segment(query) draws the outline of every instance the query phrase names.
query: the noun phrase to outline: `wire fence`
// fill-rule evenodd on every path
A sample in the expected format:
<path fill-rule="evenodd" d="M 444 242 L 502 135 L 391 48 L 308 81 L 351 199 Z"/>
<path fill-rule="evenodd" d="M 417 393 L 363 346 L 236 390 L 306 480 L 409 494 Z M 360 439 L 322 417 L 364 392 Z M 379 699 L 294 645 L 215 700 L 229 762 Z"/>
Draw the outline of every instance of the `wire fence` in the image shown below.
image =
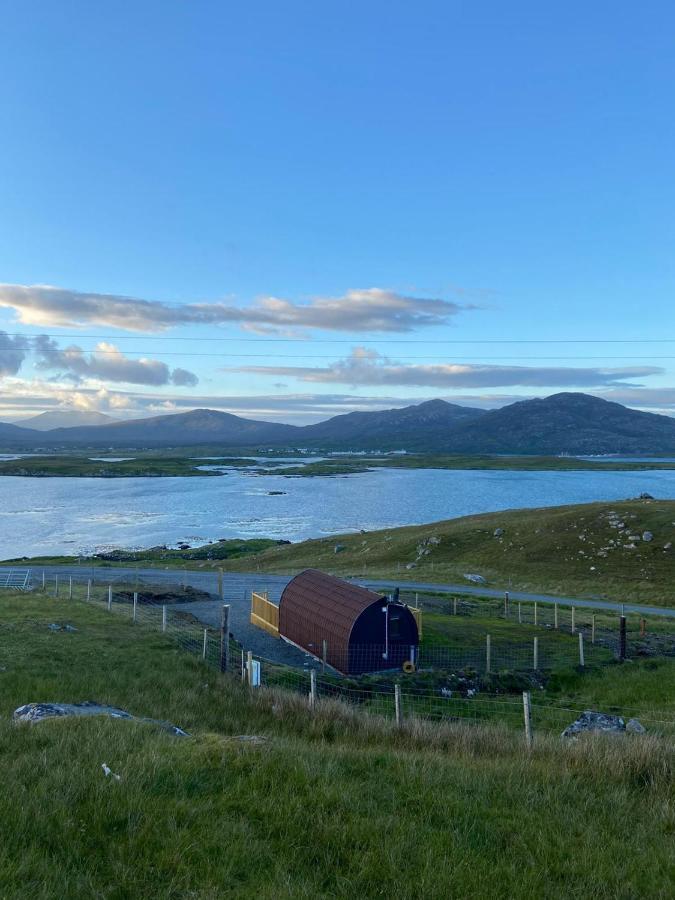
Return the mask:
<path fill-rule="evenodd" d="M 226 632 L 221 629 L 205 626 L 177 604 L 164 604 L 124 583 L 80 582 L 67 578 L 64 584 L 45 585 L 45 593 L 57 598 L 86 603 L 133 622 L 148 633 L 163 633 L 184 651 L 202 659 L 206 665 L 231 673 L 255 690 L 266 688 L 291 692 L 305 698 L 309 710 L 318 708 L 322 702 L 337 701 L 361 713 L 390 720 L 400 725 L 417 721 L 495 724 L 523 730 L 529 743 L 535 732 L 560 733 L 586 711 L 587 707 L 557 702 L 530 690 L 517 693 L 489 693 L 480 689 L 475 673 L 495 671 L 499 668 L 517 669 L 521 660 L 523 670 L 555 667 L 569 660 L 552 647 L 547 649 L 544 640 L 537 648 L 529 643 L 500 655 L 498 645 L 477 653 L 471 664 L 466 655 L 440 647 L 429 647 L 416 660 L 418 669 L 438 665 L 445 669 L 432 683 L 412 681 L 400 671 L 386 671 L 362 681 L 326 671 L 320 660 L 308 657 L 304 669 L 283 665 L 247 651 Z M 637 719 L 650 734 L 675 738 L 675 718 L 670 710 L 621 707 L 612 706 L 604 711 L 627 721 Z M 367 652 L 381 655 L 383 649 L 370 647 Z M 163 586 L 154 584 L 153 589 L 160 594 Z"/>

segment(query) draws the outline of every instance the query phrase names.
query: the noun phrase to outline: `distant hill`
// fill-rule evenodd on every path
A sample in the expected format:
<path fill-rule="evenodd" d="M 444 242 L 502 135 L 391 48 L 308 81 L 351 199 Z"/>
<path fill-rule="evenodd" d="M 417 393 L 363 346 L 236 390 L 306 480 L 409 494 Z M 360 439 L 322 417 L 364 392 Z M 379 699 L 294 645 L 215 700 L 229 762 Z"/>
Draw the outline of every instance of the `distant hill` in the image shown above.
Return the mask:
<path fill-rule="evenodd" d="M 40 431 L 47 431 L 58 428 L 85 426 L 97 426 L 112 423 L 116 421 L 113 417 L 94 411 L 66 410 L 52 410 L 21 421 L 21 426 Z"/>
<path fill-rule="evenodd" d="M 189 412 L 88 427 L 61 428 L 48 432 L 49 442 L 58 446 L 68 444 L 94 446 L 136 446 L 147 447 L 170 446 L 187 446 L 201 444 L 220 444 L 228 446 L 292 442 L 297 440 L 297 434 L 302 430 L 295 426 L 246 419 L 227 413 L 205 409 L 196 409 Z"/>
<path fill-rule="evenodd" d="M 4 423 L 0 422 L 0 441 L 3 446 L 14 446 L 19 445 L 32 446 L 42 437 L 35 431 L 8 423 Z"/>
<path fill-rule="evenodd" d="M 402 408 L 368 412 L 355 412 L 335 417 L 320 423 L 302 428 L 302 439 L 306 444 L 329 446 L 333 448 L 345 447 L 366 449 L 379 448 L 394 449 L 431 448 L 438 441 L 446 440 L 459 424 L 476 420 L 486 414 L 483 410 L 454 404 L 439 400 L 433 400 Z"/>
<path fill-rule="evenodd" d="M 490 412 L 436 400 L 398 409 L 338 415 L 318 424 L 302 427 L 248 419 L 208 409 L 130 421 L 38 431 L 0 423 L 0 441 L 4 447 L 150 447 L 212 445 L 227 447 L 309 447 L 344 450 L 402 449 L 429 453 L 570 455 L 591 454 L 675 455 L 675 418 L 642 412 L 581 393 L 560 393 L 547 398 L 518 402 Z"/>
<path fill-rule="evenodd" d="M 580 393 L 558 393 L 547 398 L 521 401 L 487 413 L 476 421 L 467 423 L 450 434 L 437 449 L 449 452 L 470 453 L 527 454 L 556 455 L 562 453 L 573 454 L 633 454 L 654 455 L 675 453 L 675 418 L 628 409 L 620 404 Z"/>

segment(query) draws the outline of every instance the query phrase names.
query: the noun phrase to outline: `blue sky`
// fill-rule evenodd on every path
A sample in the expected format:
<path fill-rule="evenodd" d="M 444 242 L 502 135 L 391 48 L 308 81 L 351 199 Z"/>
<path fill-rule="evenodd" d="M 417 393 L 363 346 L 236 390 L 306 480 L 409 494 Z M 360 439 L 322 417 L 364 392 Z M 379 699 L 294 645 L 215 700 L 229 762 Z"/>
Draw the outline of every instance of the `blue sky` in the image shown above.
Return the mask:
<path fill-rule="evenodd" d="M 671 4 L 444 2 L 119 2 L 43 2 L 1 3 L 0 80 L 0 418 L 15 419 L 56 406 L 97 408 L 123 417 L 205 405 L 268 418 L 309 422 L 351 408 L 374 408 L 438 396 L 488 406 L 565 390 L 583 390 L 646 409 L 675 411 L 675 261 L 675 125 L 673 120 L 675 11 Z"/>

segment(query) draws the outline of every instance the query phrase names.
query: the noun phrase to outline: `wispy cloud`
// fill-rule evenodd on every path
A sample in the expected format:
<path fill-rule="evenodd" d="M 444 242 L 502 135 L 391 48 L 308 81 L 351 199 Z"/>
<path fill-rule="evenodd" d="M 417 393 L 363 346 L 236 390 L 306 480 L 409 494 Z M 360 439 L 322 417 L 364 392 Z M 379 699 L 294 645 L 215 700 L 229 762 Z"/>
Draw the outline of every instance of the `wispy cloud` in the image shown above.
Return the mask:
<path fill-rule="evenodd" d="M 237 372 L 296 378 L 304 382 L 346 384 L 352 386 L 396 386 L 444 388 L 483 388 L 513 386 L 546 387 L 595 387 L 608 386 L 637 387 L 625 381 L 662 373 L 664 369 L 648 366 L 613 368 L 591 367 L 584 368 L 566 367 L 541 367 L 446 363 L 427 365 L 414 365 L 398 363 L 364 347 L 356 347 L 348 357 L 324 367 L 278 366 L 248 366 L 236 368 Z"/>
<path fill-rule="evenodd" d="M 14 310 L 22 324 L 44 327 L 79 327 L 91 325 L 141 332 L 160 332 L 179 325 L 215 325 L 236 324 L 245 329 L 265 333 L 287 333 L 299 329 L 312 329 L 346 332 L 408 332 L 418 328 L 445 325 L 462 310 L 474 307 L 442 299 L 410 296 L 379 288 L 356 289 L 334 298 L 316 298 L 304 304 L 274 297 L 265 297 L 246 307 L 217 302 L 178 305 L 110 294 L 89 293 L 42 285 L 0 284 L 0 306 Z"/>
<path fill-rule="evenodd" d="M 99 343 L 94 351 L 87 353 L 77 346 L 73 345 L 61 349 L 57 342 L 44 335 L 39 335 L 34 342 L 34 347 L 37 358 L 36 368 L 43 370 L 51 370 L 67 373 L 77 379 L 90 378 L 111 382 L 157 386 L 172 384 L 178 386 L 195 386 L 198 382 L 197 376 L 188 370 L 179 368 L 172 370 L 162 361 L 150 359 L 132 359 L 126 356 L 114 345 L 103 342 Z"/>
<path fill-rule="evenodd" d="M 22 337 L 10 337 L 5 331 L 0 331 L 0 377 L 17 375 L 26 357 L 29 346 L 28 340 Z"/>

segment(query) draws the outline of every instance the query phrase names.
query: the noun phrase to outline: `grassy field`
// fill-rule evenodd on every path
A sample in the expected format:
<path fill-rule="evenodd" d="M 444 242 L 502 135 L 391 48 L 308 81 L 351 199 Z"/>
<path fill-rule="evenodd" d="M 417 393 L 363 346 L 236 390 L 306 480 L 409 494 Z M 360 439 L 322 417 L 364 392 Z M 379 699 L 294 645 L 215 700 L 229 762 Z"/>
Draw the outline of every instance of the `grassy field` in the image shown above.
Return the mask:
<path fill-rule="evenodd" d="M 617 502 L 507 511 L 466 517 L 419 526 L 336 536 L 275 547 L 247 560 L 227 562 L 227 571 L 251 571 L 252 564 L 262 572 L 291 573 L 311 566 L 338 574 L 448 583 L 470 583 L 463 578 L 466 573 L 481 574 L 491 587 L 612 600 L 618 602 L 675 606 L 675 501 L 633 500 Z M 641 539 L 646 530 L 653 534 L 651 542 Z M 627 526 L 619 530 L 617 523 Z"/>
<path fill-rule="evenodd" d="M 4 785 L 0 797 L 0 894 L 4 897 L 259 897 L 263 898 L 340 897 L 667 897 L 672 889 L 674 812 L 672 747 L 655 738 L 582 741 L 569 745 L 542 736 L 528 755 L 518 733 L 486 726 L 413 726 L 398 731 L 389 723 L 361 716 L 327 702 L 312 717 L 303 699 L 272 691 L 250 696 L 237 681 L 206 669 L 200 661 L 177 650 L 170 640 L 91 606 L 3 593 L 0 597 L 0 753 Z M 602 702 L 614 696 L 631 696 L 637 705 L 664 700 L 673 706 L 674 669 L 668 662 L 610 669 L 596 676 L 570 675 L 571 683 L 558 685 L 558 695 Z M 120 706 L 134 713 L 172 721 L 193 733 L 191 738 L 177 739 L 152 726 L 112 720 L 60 720 L 17 727 L 8 721 L 14 707 L 33 700 L 81 701 L 87 699 Z M 75 624 L 75 633 L 52 632 L 45 626 L 54 621 Z M 103 762 L 122 776 L 119 782 L 103 777 Z M 261 737 L 258 743 L 236 740 L 241 734 Z"/>
<path fill-rule="evenodd" d="M 410 454 L 392 457 L 375 456 L 371 457 L 335 456 L 325 460 L 303 464 L 284 470 L 283 474 L 290 477 L 313 477 L 355 474 L 366 471 L 370 468 L 423 468 L 461 470 L 561 471 L 637 471 L 659 469 L 675 469 L 675 463 L 665 462 L 622 462 L 607 460 L 588 460 L 571 457 L 535 456 L 445 455 Z M 266 472 L 261 474 L 279 474 L 273 471 Z"/>
<path fill-rule="evenodd" d="M 262 463 L 244 456 L 221 456 L 211 459 L 197 459 L 198 455 L 205 451 L 194 448 L 190 456 L 172 455 L 167 452 L 128 451 L 135 458 L 116 462 L 92 459 L 80 451 L 65 455 L 52 454 L 0 461 L 0 475 L 28 477 L 206 477 L 221 476 L 222 472 L 197 468 L 207 464 L 240 468 L 255 468 L 260 475 L 283 475 L 291 477 L 310 477 L 357 474 L 374 467 L 387 468 L 428 468 L 461 470 L 570 471 L 586 470 L 613 471 L 633 471 L 675 468 L 675 463 L 647 462 L 622 463 L 604 460 L 592 461 L 572 458 L 527 456 L 518 457 L 414 455 L 390 457 L 375 456 L 371 458 L 336 456 L 316 463 L 304 463 L 300 457 L 297 466 L 279 471 L 277 462 L 271 457 Z"/>

